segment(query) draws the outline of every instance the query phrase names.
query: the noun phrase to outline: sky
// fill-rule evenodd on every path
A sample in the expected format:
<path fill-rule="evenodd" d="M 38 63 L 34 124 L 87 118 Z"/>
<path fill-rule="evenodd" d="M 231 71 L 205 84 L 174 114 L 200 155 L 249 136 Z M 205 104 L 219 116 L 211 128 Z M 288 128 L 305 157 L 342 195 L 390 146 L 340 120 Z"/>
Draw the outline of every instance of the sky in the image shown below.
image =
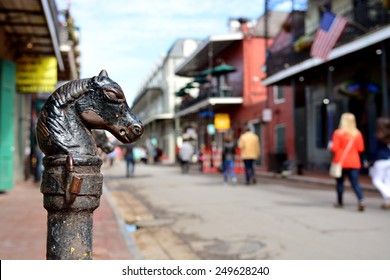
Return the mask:
<path fill-rule="evenodd" d="M 245 17 L 251 19 L 257 19 L 264 13 L 264 0 L 110 0 L 56 0 L 58 9 L 60 10 L 70 5 L 70 12 L 74 19 L 76 25 L 80 30 L 81 72 L 81 78 L 87 78 L 95 76 L 103 69 L 107 71 L 110 78 L 121 86 L 126 96 L 128 104 L 131 106 L 134 99 L 145 80 L 156 65 L 177 39 L 188 38 L 205 40 L 212 35 L 228 33 L 228 18 Z"/>

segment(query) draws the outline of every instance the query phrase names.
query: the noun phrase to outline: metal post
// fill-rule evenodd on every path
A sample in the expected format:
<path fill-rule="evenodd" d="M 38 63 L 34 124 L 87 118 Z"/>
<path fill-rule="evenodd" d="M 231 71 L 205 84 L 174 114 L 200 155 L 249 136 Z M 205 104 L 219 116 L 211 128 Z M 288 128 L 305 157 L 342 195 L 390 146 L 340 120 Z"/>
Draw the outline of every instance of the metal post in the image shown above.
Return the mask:
<path fill-rule="evenodd" d="M 330 65 L 328 65 L 327 70 L 327 95 L 328 101 L 327 105 L 328 125 L 328 141 L 331 141 L 332 137 L 332 134 L 334 130 L 334 116 L 336 107 L 335 104 L 333 94 L 333 75 L 334 67 Z"/>
<path fill-rule="evenodd" d="M 41 190 L 44 196 L 44 207 L 48 212 L 47 227 L 48 225 L 47 238 L 47 254 L 46 256 L 48 260 L 58 260 L 62 259 L 71 260 L 88 260 L 92 259 L 92 247 L 93 225 L 92 215 L 94 210 L 99 206 L 102 189 L 103 177 L 100 171 L 100 167 L 103 161 L 98 157 L 74 157 L 68 156 L 59 158 L 53 157 L 45 157 L 43 162 L 45 168 L 42 179 Z"/>
<path fill-rule="evenodd" d="M 212 70 L 213 66 L 213 61 L 214 57 L 213 50 L 213 44 L 212 40 L 210 40 L 208 48 L 208 72 L 209 72 L 206 77 L 208 79 L 211 81 Z M 209 87 L 208 90 L 207 94 L 209 99 L 212 95 L 212 87 Z"/>
<path fill-rule="evenodd" d="M 386 117 L 390 117 L 389 109 L 390 111 L 389 104 L 387 77 L 387 64 L 386 55 L 387 57 L 385 44 L 386 43 L 382 42 L 381 47 L 381 66 L 382 86 L 382 97 L 383 95 L 382 104 L 383 105 L 382 112 L 382 116 Z"/>
<path fill-rule="evenodd" d="M 102 192 L 103 177 L 100 171 L 102 161 L 98 154 L 96 143 L 102 143 L 94 139 L 91 129 L 103 129 L 108 130 L 120 141 L 124 144 L 134 142 L 142 136 L 144 129 L 141 122 L 131 112 L 125 100 L 125 96 L 119 85 L 110 79 L 106 71 L 102 70 L 99 75 L 88 79 L 71 81 L 57 89 L 47 100 L 40 113 L 37 124 L 37 140 L 40 147 L 45 156 L 43 160 L 44 169 L 41 186 L 44 208 L 48 211 L 47 228 L 47 250 L 46 257 L 50 260 L 92 260 L 93 212 L 99 205 Z"/>

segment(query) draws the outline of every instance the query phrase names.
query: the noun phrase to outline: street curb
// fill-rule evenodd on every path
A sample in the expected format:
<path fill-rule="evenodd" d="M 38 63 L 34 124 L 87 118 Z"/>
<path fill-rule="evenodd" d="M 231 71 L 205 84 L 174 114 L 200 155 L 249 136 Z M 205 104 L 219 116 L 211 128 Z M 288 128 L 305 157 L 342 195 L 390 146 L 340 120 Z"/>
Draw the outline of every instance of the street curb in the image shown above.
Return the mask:
<path fill-rule="evenodd" d="M 307 176 L 293 175 L 289 175 L 285 177 L 279 174 L 272 173 L 266 172 L 257 172 L 256 176 L 260 177 L 264 177 L 272 179 L 277 179 L 282 180 L 291 181 L 308 184 L 316 184 L 324 186 L 334 187 L 337 185 L 336 184 L 335 180 L 331 179 L 320 178 Z M 373 185 L 365 183 L 360 183 L 362 190 L 367 191 L 373 192 L 377 192 L 380 193 L 378 191 Z M 346 178 L 345 182 L 345 186 L 348 187 L 352 187 L 348 179 Z"/>
<path fill-rule="evenodd" d="M 134 260 L 143 260 L 143 258 L 133 238 L 127 229 L 124 221 L 111 196 L 109 189 L 106 185 L 106 182 L 103 182 L 103 195 L 104 195 L 113 211 L 117 221 L 120 229 L 127 245 L 128 249 L 133 257 Z"/>
<path fill-rule="evenodd" d="M 297 182 L 307 184 L 317 184 L 323 186 L 327 186 L 331 188 L 335 188 L 336 184 L 335 179 L 329 178 L 321 178 L 313 176 L 297 175 L 293 174 L 285 176 L 278 173 L 256 170 L 256 177 L 263 177 L 271 179 L 283 180 Z M 367 183 L 361 183 L 360 181 L 360 185 L 363 191 L 366 191 L 378 193 L 380 192 L 371 184 Z M 162 165 L 167 166 L 176 166 L 180 167 L 180 165 L 173 163 L 162 163 Z M 345 183 L 345 187 L 352 187 L 347 177 Z M 212 175 L 210 176 L 216 175 L 220 175 L 220 173 L 201 173 L 203 174 Z"/>

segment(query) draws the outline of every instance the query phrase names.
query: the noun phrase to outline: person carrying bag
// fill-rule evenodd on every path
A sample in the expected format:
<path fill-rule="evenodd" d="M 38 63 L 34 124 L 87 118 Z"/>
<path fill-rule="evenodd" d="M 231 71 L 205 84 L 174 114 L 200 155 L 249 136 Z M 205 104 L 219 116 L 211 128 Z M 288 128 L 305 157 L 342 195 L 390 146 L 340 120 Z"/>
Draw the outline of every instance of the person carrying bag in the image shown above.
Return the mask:
<path fill-rule="evenodd" d="M 342 174 L 342 165 L 346 155 L 351 147 L 353 142 L 353 138 L 352 137 L 349 141 L 347 146 L 343 152 L 339 161 L 340 162 L 331 162 L 331 165 L 329 171 L 329 175 L 334 178 L 341 178 Z"/>
<path fill-rule="evenodd" d="M 363 193 L 358 181 L 359 173 L 361 166 L 360 153 L 364 152 L 364 141 L 361 132 L 357 129 L 355 116 L 351 113 L 343 113 L 340 120 L 339 128 L 335 130 L 332 136 L 332 140 L 331 151 L 335 154 L 332 160 L 332 164 L 336 163 L 340 164 L 342 170 L 340 176 L 335 177 L 336 181 L 337 201 L 334 207 L 343 208 L 343 202 L 344 180 L 345 176 L 348 176 L 358 200 L 358 211 L 364 211 L 365 207 L 363 200 Z"/>

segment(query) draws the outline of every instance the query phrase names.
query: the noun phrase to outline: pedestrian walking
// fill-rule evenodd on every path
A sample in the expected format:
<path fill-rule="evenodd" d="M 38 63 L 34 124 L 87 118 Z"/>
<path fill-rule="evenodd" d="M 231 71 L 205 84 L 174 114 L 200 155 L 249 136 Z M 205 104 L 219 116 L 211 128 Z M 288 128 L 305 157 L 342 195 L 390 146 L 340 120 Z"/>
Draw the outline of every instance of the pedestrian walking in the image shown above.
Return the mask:
<path fill-rule="evenodd" d="M 339 128 L 334 131 L 330 148 L 334 155 L 332 161 L 334 163 L 341 163 L 342 171 L 341 177 L 337 178 L 336 179 L 337 202 L 334 207 L 341 208 L 343 207 L 343 202 L 344 182 L 345 176 L 348 176 L 358 200 L 358 211 L 364 211 L 365 207 L 362 190 L 358 180 L 361 163 L 360 155 L 364 150 L 364 141 L 361 132 L 357 129 L 355 116 L 351 113 L 342 113 L 340 121 Z"/>
<path fill-rule="evenodd" d="M 35 165 L 36 167 L 34 175 L 34 181 L 37 182 L 41 181 L 43 170 L 43 159 L 44 155 L 38 145 L 36 145 L 35 150 L 35 158 L 36 160 Z"/>
<path fill-rule="evenodd" d="M 247 126 L 245 131 L 240 137 L 238 142 L 238 146 L 241 151 L 241 157 L 244 163 L 246 185 L 249 185 L 251 183 L 255 184 L 256 182 L 254 164 L 255 160 L 259 159 L 260 153 L 260 142 L 259 138 L 256 134 L 251 131 L 249 126 Z"/>
<path fill-rule="evenodd" d="M 192 159 L 192 157 L 194 153 L 194 149 L 190 142 L 188 138 L 184 138 L 183 141 L 183 143 L 181 147 L 179 152 L 180 160 L 181 165 L 182 173 L 188 173 L 189 171 L 189 166 Z"/>
<path fill-rule="evenodd" d="M 203 173 L 201 172 L 203 172 L 204 162 L 204 156 L 203 151 L 204 147 L 201 147 L 204 145 L 202 145 L 199 150 L 198 159 L 198 164 L 199 172 Z"/>
<path fill-rule="evenodd" d="M 382 117 L 377 119 L 376 125 L 376 129 L 377 145 L 374 156 L 374 163 L 370 170 L 370 174 L 372 178 L 372 182 L 374 186 L 378 189 L 382 196 L 384 200 L 384 204 L 382 206 L 383 209 L 390 209 L 390 118 Z"/>
<path fill-rule="evenodd" d="M 130 144 L 126 144 L 124 148 L 125 149 L 124 154 L 125 161 L 126 165 L 126 177 L 130 177 L 134 176 L 135 165 L 134 152 L 135 143 L 130 143 Z"/>
<path fill-rule="evenodd" d="M 152 140 L 148 139 L 146 141 L 147 158 L 147 162 L 150 163 L 154 163 L 154 160 L 156 156 L 156 151 L 155 147 L 152 142 Z"/>
<path fill-rule="evenodd" d="M 230 175 L 231 182 L 234 184 L 238 181 L 237 180 L 234 169 L 235 163 L 236 144 L 234 140 L 232 135 L 229 134 L 224 137 L 223 147 L 222 151 L 223 165 L 223 171 L 224 183 L 227 184 L 228 182 L 228 176 Z"/>
<path fill-rule="evenodd" d="M 117 155 L 117 152 L 116 147 L 113 151 L 108 154 L 110 168 L 111 167 L 115 164 L 114 163 L 115 159 Z"/>

